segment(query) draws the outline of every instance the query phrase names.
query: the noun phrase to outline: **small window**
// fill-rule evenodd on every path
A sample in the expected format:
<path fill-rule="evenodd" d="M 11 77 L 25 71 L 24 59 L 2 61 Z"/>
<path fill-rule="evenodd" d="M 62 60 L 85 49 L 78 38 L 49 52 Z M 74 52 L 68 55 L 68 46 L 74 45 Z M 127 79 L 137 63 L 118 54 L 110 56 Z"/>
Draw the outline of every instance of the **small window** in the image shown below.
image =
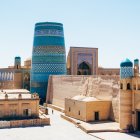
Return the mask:
<path fill-rule="evenodd" d="M 26 116 L 24 117 L 31 116 L 31 109 L 24 109 L 23 111 L 23 115 Z"/>
<path fill-rule="evenodd" d="M 120 87 L 120 89 L 123 89 L 123 84 L 121 82 Z"/>
<path fill-rule="evenodd" d="M 69 106 L 69 111 L 70 113 L 71 109 Z"/>
<path fill-rule="evenodd" d="M 79 110 L 78 115 L 80 115 L 80 111 Z"/>
<path fill-rule="evenodd" d="M 129 82 L 127 85 L 127 89 L 130 90 L 131 89 L 130 84 Z"/>

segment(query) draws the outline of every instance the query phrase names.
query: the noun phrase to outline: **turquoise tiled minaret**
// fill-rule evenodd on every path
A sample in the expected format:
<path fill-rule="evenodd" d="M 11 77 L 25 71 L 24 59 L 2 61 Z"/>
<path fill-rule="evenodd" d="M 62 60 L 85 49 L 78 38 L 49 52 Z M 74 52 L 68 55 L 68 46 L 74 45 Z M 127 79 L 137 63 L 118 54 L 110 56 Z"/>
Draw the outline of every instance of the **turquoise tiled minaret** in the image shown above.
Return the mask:
<path fill-rule="evenodd" d="M 17 56 L 16 55 L 14 65 L 16 69 L 20 68 L 21 66 L 21 57 Z"/>
<path fill-rule="evenodd" d="M 124 60 L 126 61 L 121 62 L 120 67 L 120 77 L 121 79 L 125 78 L 129 78 L 133 76 L 134 75 L 133 68 L 133 63 L 128 59 Z"/>
<path fill-rule="evenodd" d="M 63 26 L 61 23 L 49 22 L 41 22 L 43 23 L 39 23 L 35 24 L 34 40 L 33 44 L 32 59 L 31 80 L 31 92 L 37 92 L 39 95 L 42 101 L 45 101 L 47 90 L 48 81 L 49 75 L 59 75 L 66 74 L 66 61 L 65 48 L 64 37 Z"/>

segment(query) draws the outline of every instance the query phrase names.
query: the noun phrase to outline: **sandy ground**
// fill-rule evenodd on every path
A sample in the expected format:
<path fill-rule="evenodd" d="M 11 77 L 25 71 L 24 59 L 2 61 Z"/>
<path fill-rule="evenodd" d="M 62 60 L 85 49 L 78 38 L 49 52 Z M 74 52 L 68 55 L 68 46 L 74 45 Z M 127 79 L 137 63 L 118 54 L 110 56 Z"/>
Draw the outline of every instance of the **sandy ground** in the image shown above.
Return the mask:
<path fill-rule="evenodd" d="M 51 124 L 50 126 L 38 127 L 17 128 L 5 129 L 0 129 L 0 140 L 100 140 L 98 139 L 107 140 L 140 140 L 140 136 L 139 138 L 138 135 L 130 135 L 122 133 L 113 132 L 109 132 L 93 133 L 87 134 L 81 130 L 71 123 L 65 120 L 60 117 L 60 113 L 56 111 L 54 111 L 52 115 L 52 109 L 49 109 L 49 116 L 51 120 Z"/>
<path fill-rule="evenodd" d="M 60 117 L 60 113 L 56 111 L 53 112 L 53 115 L 50 109 L 49 113 L 52 115 L 49 115 L 49 116 L 51 120 L 51 125 L 49 126 L 40 127 L 36 127 L 18 128 L 4 129 L 0 129 L 0 140 L 96 140 L 98 139 L 93 136 L 91 136 L 87 134 L 78 128 L 74 125 L 64 120 Z"/>

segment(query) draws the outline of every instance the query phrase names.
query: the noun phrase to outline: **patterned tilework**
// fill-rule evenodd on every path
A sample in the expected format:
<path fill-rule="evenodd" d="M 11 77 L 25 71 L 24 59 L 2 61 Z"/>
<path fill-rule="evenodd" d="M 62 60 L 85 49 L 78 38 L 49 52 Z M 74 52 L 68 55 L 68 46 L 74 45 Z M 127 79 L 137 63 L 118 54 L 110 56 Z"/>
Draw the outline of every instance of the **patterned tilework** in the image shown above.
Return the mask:
<path fill-rule="evenodd" d="M 92 54 L 78 53 L 78 65 L 83 62 L 88 62 L 91 66 L 93 62 L 92 61 L 93 57 L 92 59 Z"/>
<path fill-rule="evenodd" d="M 58 36 L 63 37 L 64 35 L 62 30 L 48 29 L 44 29 L 40 30 L 36 30 L 35 32 L 35 35 L 33 36 Z"/>
<path fill-rule="evenodd" d="M 63 25 L 59 23 L 47 22 L 43 23 L 37 23 L 35 26 L 35 30 L 33 47 L 32 56 L 32 60 L 31 79 L 31 88 L 30 88 L 32 93 L 35 92 L 39 93 L 41 99 L 45 100 L 47 89 L 49 75 L 53 75 L 66 74 L 66 62 L 65 49 L 64 36 L 63 29 Z"/>
<path fill-rule="evenodd" d="M 121 77 L 121 79 L 126 78 L 132 77 L 133 75 L 133 68 L 131 67 L 121 67 L 120 71 Z"/>
<path fill-rule="evenodd" d="M 96 61 L 96 50 L 94 53 L 94 67 L 93 74 L 96 75 L 97 74 L 96 71 L 96 64 L 97 66 Z"/>
<path fill-rule="evenodd" d="M 93 74 L 96 75 L 96 64 L 97 66 L 96 61 L 96 52 L 93 53 L 95 54 L 88 53 L 90 54 L 86 53 L 78 53 L 78 65 L 83 62 L 88 62 L 86 63 L 90 64 L 91 67 L 93 65 L 93 61 L 94 61 L 94 65 L 93 68 L 94 66 Z"/>
<path fill-rule="evenodd" d="M 15 57 L 15 65 L 21 65 L 21 58 L 19 57 Z"/>
<path fill-rule="evenodd" d="M 33 50 L 34 53 L 32 54 L 35 56 L 37 56 L 49 54 L 53 55 L 58 54 L 65 54 L 65 48 L 62 46 L 37 46 L 39 47 L 34 47 Z"/>

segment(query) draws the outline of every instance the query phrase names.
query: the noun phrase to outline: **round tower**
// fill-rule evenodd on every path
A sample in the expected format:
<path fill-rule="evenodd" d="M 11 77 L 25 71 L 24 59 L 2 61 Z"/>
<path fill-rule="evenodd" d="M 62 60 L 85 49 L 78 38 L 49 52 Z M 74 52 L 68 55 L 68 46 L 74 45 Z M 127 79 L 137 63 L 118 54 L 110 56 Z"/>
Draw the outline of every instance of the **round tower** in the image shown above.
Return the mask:
<path fill-rule="evenodd" d="M 139 59 L 135 59 L 134 62 L 134 76 L 139 76 Z"/>
<path fill-rule="evenodd" d="M 119 114 L 119 118 L 120 128 L 123 129 L 127 129 L 131 124 L 132 126 L 132 85 L 133 69 L 133 63 L 128 59 L 124 60 L 126 61 L 121 62 L 120 67 L 120 99 Z"/>
<path fill-rule="evenodd" d="M 17 69 L 21 68 L 21 57 L 17 56 L 18 57 L 15 57 L 14 67 Z"/>
<path fill-rule="evenodd" d="M 64 36 L 63 28 L 63 24 L 54 22 L 43 22 L 35 24 L 34 40 L 33 44 L 32 59 L 31 79 L 31 88 L 30 88 L 32 93 L 36 92 L 38 93 L 40 98 L 41 98 L 41 102 L 44 102 L 46 97 L 48 82 L 49 75 L 61 75 L 66 74 L 66 60 Z"/>

